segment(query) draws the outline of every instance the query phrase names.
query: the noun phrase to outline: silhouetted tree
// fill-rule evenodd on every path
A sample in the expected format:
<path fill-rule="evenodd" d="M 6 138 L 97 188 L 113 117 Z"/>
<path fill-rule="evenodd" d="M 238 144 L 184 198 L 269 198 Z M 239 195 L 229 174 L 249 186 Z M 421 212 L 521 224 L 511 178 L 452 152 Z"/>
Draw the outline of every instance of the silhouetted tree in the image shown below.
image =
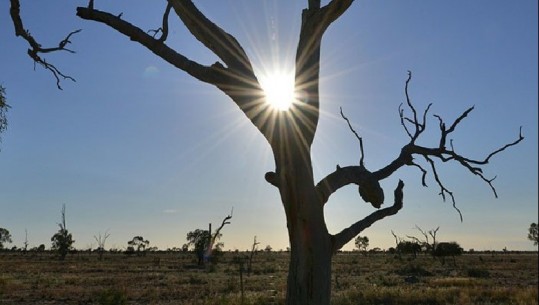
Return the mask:
<path fill-rule="evenodd" d="M 130 246 L 132 250 L 139 255 L 145 255 L 146 250 L 150 243 L 150 241 L 149 240 L 145 240 L 142 236 L 134 236 L 133 239 L 127 242 L 128 246 L 128 250 Z"/>
<path fill-rule="evenodd" d="M 44 252 L 45 250 L 45 245 L 43 244 L 41 244 L 37 247 L 35 247 L 31 250 L 39 252 Z"/>
<path fill-rule="evenodd" d="M 75 241 L 73 240 L 72 235 L 67 229 L 66 224 L 65 209 L 65 205 L 63 205 L 61 213 L 61 222 L 58 224 L 60 228 L 58 232 L 53 235 L 51 239 L 52 245 L 51 250 L 58 252 L 59 258 L 60 260 L 64 260 L 69 251 L 73 249 L 72 245 Z"/>
<path fill-rule="evenodd" d="M 311 147 L 316 133 L 320 115 L 319 81 L 320 77 L 320 55 L 323 36 L 333 23 L 342 16 L 352 4 L 354 0 L 329 0 L 323 6 L 321 0 L 308 0 L 301 17 L 301 25 L 296 53 L 295 70 L 295 86 L 300 95 L 287 111 L 276 110 L 265 102 L 264 93 L 247 54 L 237 39 L 206 17 L 191 0 L 167 0 L 159 29 L 150 32 L 142 29 L 122 18 L 122 14 L 113 14 L 94 8 L 94 1 L 90 0 L 87 7 L 77 7 L 77 17 L 102 23 L 148 49 L 162 59 L 199 80 L 214 86 L 230 97 L 265 139 L 272 150 L 276 169 L 265 174 L 266 181 L 278 189 L 286 216 L 290 247 L 289 272 L 287 282 L 286 304 L 326 305 L 330 303 L 331 279 L 331 261 L 334 254 L 366 228 L 387 216 L 396 214 L 403 206 L 403 182 L 399 181 L 394 191 L 394 201 L 391 206 L 380 209 L 386 198 L 379 183 L 405 166 L 417 167 L 422 173 L 422 183 L 426 186 L 427 171 L 417 160 L 425 160 L 444 199 L 449 196 L 456 210 L 454 193 L 443 184 L 437 170 L 439 162 L 454 162 L 482 180 L 496 193 L 492 180 L 484 175 L 483 168 L 493 156 L 520 142 L 523 138 L 520 132 L 516 140 L 488 154 L 482 159 L 469 158 L 458 153 L 449 139 L 461 121 L 465 119 L 474 107 L 465 110 L 455 121 L 448 124 L 438 115 L 434 115 L 438 122 L 439 138 L 431 145 L 423 144 L 422 137 L 427 125 L 427 117 L 430 105 L 421 113 L 412 104 L 408 95 L 409 74 L 405 87 L 406 101 L 399 109 L 401 124 L 410 141 L 401 148 L 396 158 L 380 169 L 370 170 L 365 166 L 362 138 L 357 135 L 361 150 L 360 164 L 344 167 L 336 166 L 336 170 L 317 183 L 314 178 L 311 154 Z M 335 234 L 329 234 L 325 221 L 324 207 L 333 193 L 350 184 L 356 184 L 361 198 L 378 210 Z M 169 29 L 169 16 L 172 10 L 196 39 L 220 59 L 212 65 L 204 65 L 190 59 L 167 44 Z M 77 30 L 70 33 L 54 48 L 45 48 L 35 40 L 21 20 L 19 0 L 10 0 L 11 5 L 10 12 L 16 34 L 30 44 L 28 54 L 38 64 L 51 71 L 59 84 L 61 78 L 72 79 L 44 60 L 41 56 L 52 51 L 69 51 L 66 47 Z"/>
<path fill-rule="evenodd" d="M 369 245 L 369 238 L 366 236 L 357 236 L 354 243 L 357 249 L 362 252 L 366 252 Z"/>
<path fill-rule="evenodd" d="M 416 242 L 412 241 L 400 241 L 397 246 L 397 250 L 399 253 L 406 254 L 412 254 L 415 259 L 417 257 L 417 253 L 421 252 L 421 245 Z"/>
<path fill-rule="evenodd" d="M 0 228 L 0 250 L 3 249 L 5 244 L 13 242 L 12 241 L 10 231 L 4 228 Z"/>
<path fill-rule="evenodd" d="M 196 230 L 188 232 L 186 238 L 188 242 L 187 244 L 192 247 L 195 254 L 197 258 L 197 264 L 200 266 L 204 265 L 204 256 L 206 252 L 208 244 L 209 244 L 211 239 L 209 231 L 207 230 L 196 229 Z M 221 237 L 218 235 L 217 239 Z"/>
<path fill-rule="evenodd" d="M 455 266 L 456 264 L 455 256 L 457 256 L 462 255 L 463 251 L 463 248 L 456 242 L 441 242 L 436 245 L 434 252 L 435 256 L 440 258 L 442 264 L 445 264 L 445 259 L 448 255 L 449 256 L 453 257 L 453 262 Z"/>
<path fill-rule="evenodd" d="M 528 239 L 532 241 L 533 242 L 535 246 L 537 246 L 539 242 L 538 231 L 538 227 L 537 223 L 531 223 L 529 228 L 528 231 Z"/>
<path fill-rule="evenodd" d="M 187 244 L 183 244 L 181 248 L 182 252 L 188 252 L 189 248 L 189 245 Z"/>
<path fill-rule="evenodd" d="M 196 229 L 196 230 L 188 232 L 187 237 L 187 247 L 192 247 L 195 254 L 197 258 L 197 264 L 202 267 L 206 261 L 211 261 L 213 254 L 220 253 L 222 246 L 223 248 L 223 243 L 216 243 L 222 236 L 221 231 L 225 225 L 230 224 L 230 220 L 232 216 L 233 209 L 232 212 L 224 218 L 221 224 L 217 230 L 212 234 L 211 223 L 209 225 L 209 230 Z"/>
<path fill-rule="evenodd" d="M 224 227 L 226 225 L 231 224 L 230 219 L 232 218 L 233 208 L 230 214 L 228 215 L 223 219 L 221 224 L 214 233 L 212 233 L 211 228 L 211 222 L 209 225 L 209 230 L 210 240 L 208 245 L 207 243 L 206 251 L 204 255 L 204 259 L 211 261 L 212 257 L 214 254 L 214 252 L 220 252 L 223 245 L 223 243 L 216 244 L 216 240 L 222 237 L 221 231 Z"/>

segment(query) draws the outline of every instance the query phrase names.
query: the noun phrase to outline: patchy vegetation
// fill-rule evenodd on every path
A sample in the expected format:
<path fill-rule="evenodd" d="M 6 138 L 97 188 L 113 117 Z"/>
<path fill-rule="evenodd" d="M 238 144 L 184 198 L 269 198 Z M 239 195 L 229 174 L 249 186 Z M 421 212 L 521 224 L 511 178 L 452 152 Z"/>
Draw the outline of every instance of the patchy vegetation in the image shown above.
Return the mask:
<path fill-rule="evenodd" d="M 0 304 L 33 304 L 37 303 L 56 304 L 198 304 L 202 305 L 251 304 L 284 304 L 289 253 L 260 251 L 253 256 L 250 276 L 244 275 L 241 283 L 238 265 L 235 259 L 249 253 L 224 252 L 219 263 L 199 268 L 195 255 L 188 252 L 148 252 L 146 256 L 127 256 L 120 253 L 105 252 L 99 261 L 99 253 L 81 252 L 66 257 L 65 261 L 58 261 L 54 252 L 0 252 Z M 333 264 L 334 275 L 332 279 L 332 305 L 381 304 L 410 305 L 421 304 L 509 304 L 526 305 L 537 304 L 538 292 L 538 253 L 468 253 L 455 257 L 457 264 L 442 264 L 430 255 L 420 254 L 414 259 L 412 254 L 399 256 L 382 252 L 365 255 L 359 252 L 343 252 L 336 255 Z"/>

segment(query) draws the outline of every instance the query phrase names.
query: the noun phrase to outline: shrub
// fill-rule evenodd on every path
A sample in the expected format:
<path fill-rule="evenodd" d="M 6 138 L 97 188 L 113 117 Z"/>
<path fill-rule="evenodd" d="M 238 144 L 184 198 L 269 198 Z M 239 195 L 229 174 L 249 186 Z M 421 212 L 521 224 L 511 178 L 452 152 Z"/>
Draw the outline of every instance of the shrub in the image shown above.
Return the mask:
<path fill-rule="evenodd" d="M 457 243 L 455 242 L 441 242 L 436 245 L 436 246 L 433 253 L 435 257 L 439 257 L 443 265 L 444 263 L 445 265 L 445 259 L 448 255 L 453 257 L 453 264 L 456 265 L 455 256 L 459 256 L 462 255 L 463 251 L 462 247 Z"/>
<path fill-rule="evenodd" d="M 101 305 L 123 305 L 127 304 L 127 298 L 125 295 L 125 293 L 119 290 L 112 288 L 111 288 L 101 292 L 98 298 L 98 303 Z"/>
<path fill-rule="evenodd" d="M 434 275 L 432 273 L 421 266 L 417 264 L 408 264 L 395 271 L 396 274 L 404 276 L 430 276 Z"/>
<path fill-rule="evenodd" d="M 67 254 L 74 249 L 72 246 L 74 242 L 72 235 L 67 229 L 66 224 L 65 209 L 65 205 L 63 205 L 61 215 L 62 222 L 58 224 L 60 228 L 58 232 L 54 234 L 51 238 L 52 245 L 51 250 L 58 252 L 60 260 L 64 260 Z"/>
<path fill-rule="evenodd" d="M 490 275 L 489 271 L 485 269 L 475 268 L 468 268 L 467 270 L 467 274 L 469 277 L 478 278 L 488 278 Z"/>

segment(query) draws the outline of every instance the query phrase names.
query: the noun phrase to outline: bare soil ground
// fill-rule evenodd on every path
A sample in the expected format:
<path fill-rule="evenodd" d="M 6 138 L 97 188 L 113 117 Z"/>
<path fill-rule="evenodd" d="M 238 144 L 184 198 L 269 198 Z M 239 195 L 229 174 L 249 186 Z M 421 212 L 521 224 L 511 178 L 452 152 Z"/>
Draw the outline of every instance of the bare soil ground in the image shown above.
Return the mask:
<path fill-rule="evenodd" d="M 153 252 L 143 256 L 130 256 L 120 253 L 107 253 L 101 261 L 95 253 L 80 253 L 69 255 L 63 263 L 50 253 L 20 253 L 0 252 L 0 304 L 18 305 L 26 304 L 128 304 L 283 304 L 286 291 L 286 277 L 288 266 L 288 253 L 257 253 L 254 257 L 251 274 L 244 273 L 242 286 L 237 258 L 247 254 L 228 252 L 224 253 L 217 263 L 205 268 L 198 268 L 193 253 L 163 252 Z M 447 259 L 445 263 L 426 255 L 399 257 L 388 253 L 364 254 L 352 252 L 337 254 L 333 262 L 332 305 L 373 304 L 395 305 L 430 304 L 506 304 L 529 305 L 538 304 L 538 253 L 475 253 Z"/>

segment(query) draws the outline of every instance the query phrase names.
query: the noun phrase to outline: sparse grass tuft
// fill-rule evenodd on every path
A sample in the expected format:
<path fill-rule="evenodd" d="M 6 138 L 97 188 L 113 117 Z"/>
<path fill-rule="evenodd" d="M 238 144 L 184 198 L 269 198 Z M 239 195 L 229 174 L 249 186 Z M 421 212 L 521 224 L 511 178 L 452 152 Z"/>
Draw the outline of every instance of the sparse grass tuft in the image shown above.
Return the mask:
<path fill-rule="evenodd" d="M 100 293 L 98 299 L 98 303 L 101 305 L 123 305 L 127 304 L 127 298 L 124 292 L 115 288 L 110 288 L 105 290 Z"/>

